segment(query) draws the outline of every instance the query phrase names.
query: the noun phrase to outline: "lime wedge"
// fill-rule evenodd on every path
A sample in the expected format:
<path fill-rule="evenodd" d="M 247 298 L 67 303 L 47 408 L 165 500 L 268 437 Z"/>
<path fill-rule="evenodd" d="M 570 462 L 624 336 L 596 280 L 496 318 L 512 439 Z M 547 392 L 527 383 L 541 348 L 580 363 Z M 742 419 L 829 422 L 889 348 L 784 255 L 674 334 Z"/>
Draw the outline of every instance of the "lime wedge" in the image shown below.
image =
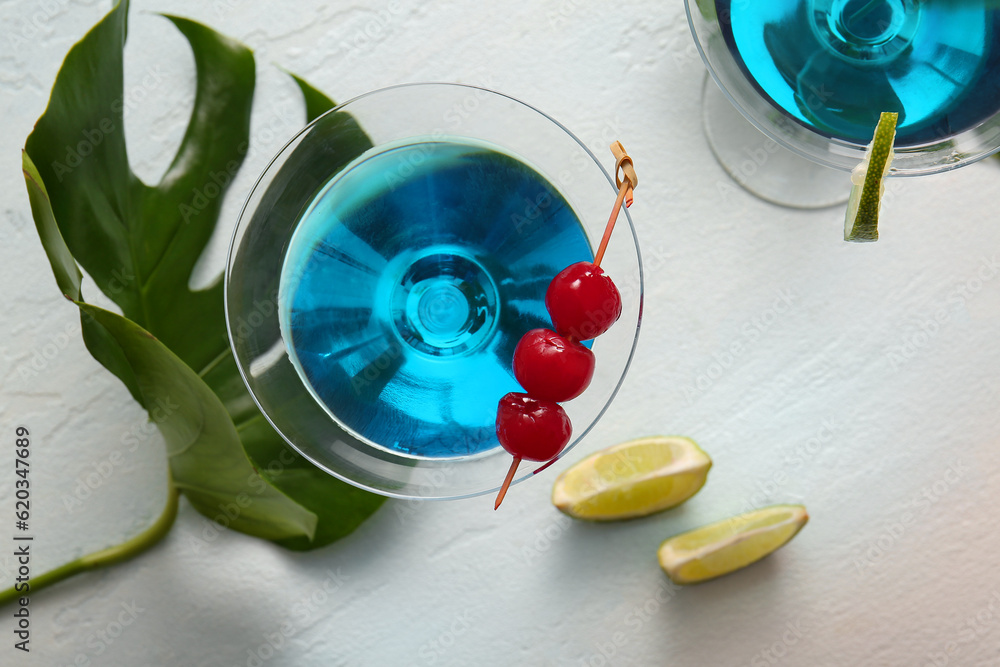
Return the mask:
<path fill-rule="evenodd" d="M 712 463 L 708 455 L 692 440 L 677 436 L 656 436 L 633 440 L 607 448 L 589 456 L 562 473 L 555 481 L 551 500 L 559 510 L 572 517 L 586 520 L 605 521 L 640 517 L 676 506 L 685 501 L 702 488 Z"/>
<path fill-rule="evenodd" d="M 774 505 L 724 520 L 669 538 L 661 544 L 658 553 L 660 565 L 673 582 L 680 584 L 698 583 L 733 572 L 765 557 L 791 540 L 807 522 L 809 517 L 803 505 Z"/>
<path fill-rule="evenodd" d="M 845 241 L 876 241 L 878 237 L 878 218 L 882 195 L 884 191 L 884 180 L 891 166 L 898 113 L 882 112 L 872 141 L 868 146 L 863 161 L 853 169 L 851 176 L 852 186 L 845 218 Z"/>

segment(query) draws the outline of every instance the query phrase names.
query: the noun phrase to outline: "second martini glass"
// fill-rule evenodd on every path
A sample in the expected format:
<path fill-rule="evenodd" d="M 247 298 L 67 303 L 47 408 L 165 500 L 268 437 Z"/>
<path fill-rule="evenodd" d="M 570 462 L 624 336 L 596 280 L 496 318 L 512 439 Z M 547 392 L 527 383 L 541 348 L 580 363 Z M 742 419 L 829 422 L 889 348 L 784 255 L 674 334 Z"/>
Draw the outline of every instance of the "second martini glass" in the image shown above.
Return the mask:
<path fill-rule="evenodd" d="M 780 204 L 809 208 L 834 204 L 845 200 L 850 187 L 844 173 L 860 163 L 881 111 L 900 113 L 891 175 L 910 176 L 946 171 L 986 157 L 1000 148 L 1000 10 L 989 0 L 776 0 L 767 3 L 744 0 L 686 0 L 687 13 L 694 37 L 716 87 L 706 81 L 703 108 L 706 133 L 717 158 L 738 183 L 761 198 Z"/>

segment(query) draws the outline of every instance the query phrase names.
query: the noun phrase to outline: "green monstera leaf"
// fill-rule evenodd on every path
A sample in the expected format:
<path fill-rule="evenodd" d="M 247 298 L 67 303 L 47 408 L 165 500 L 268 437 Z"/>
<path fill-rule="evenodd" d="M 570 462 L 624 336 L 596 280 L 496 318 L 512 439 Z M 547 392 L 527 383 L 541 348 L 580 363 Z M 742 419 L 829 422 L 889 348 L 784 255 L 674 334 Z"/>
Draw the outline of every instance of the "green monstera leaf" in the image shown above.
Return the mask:
<path fill-rule="evenodd" d="M 249 125 L 255 79 L 254 57 L 248 48 L 188 19 L 166 16 L 187 39 L 195 56 L 197 87 L 193 111 L 177 154 L 159 183 L 147 186 L 130 169 L 123 130 L 123 49 L 126 37 L 128 1 L 122 0 L 66 55 L 46 111 L 27 140 L 23 161 L 32 214 L 60 290 L 80 308 L 84 340 L 93 357 L 118 377 L 161 429 L 167 442 L 172 483 L 200 512 L 235 529 L 296 549 L 316 548 L 348 535 L 385 500 L 328 476 L 289 449 L 256 408 L 240 378 L 226 336 L 221 275 L 208 289 L 190 289 L 191 272 L 216 226 L 224 195 L 249 149 Z M 80 266 L 93 278 L 99 289 L 122 309 L 121 316 L 86 303 L 82 297 Z M 334 105 L 329 99 L 296 77 L 306 97 L 310 119 Z"/>
<path fill-rule="evenodd" d="M 287 72 L 299 87 L 302 94 L 306 107 L 306 113 L 307 121 L 310 122 L 336 106 L 335 102 L 323 93 L 315 88 L 305 80 L 291 72 Z"/>

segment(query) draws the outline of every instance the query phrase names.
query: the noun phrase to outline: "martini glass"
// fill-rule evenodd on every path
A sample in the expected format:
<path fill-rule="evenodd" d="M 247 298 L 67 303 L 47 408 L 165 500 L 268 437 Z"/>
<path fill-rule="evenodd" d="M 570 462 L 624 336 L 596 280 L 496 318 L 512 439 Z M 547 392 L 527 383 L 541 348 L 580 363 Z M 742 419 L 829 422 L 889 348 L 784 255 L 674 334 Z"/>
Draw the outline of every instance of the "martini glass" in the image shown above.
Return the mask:
<path fill-rule="evenodd" d="M 616 191 L 613 179 L 586 146 L 559 123 L 520 101 L 480 88 L 449 84 L 411 84 L 379 90 L 354 99 L 321 116 L 295 136 L 268 165 L 244 204 L 229 252 L 225 300 L 231 344 L 245 382 L 262 413 L 291 446 L 323 470 L 361 488 L 389 496 L 408 498 L 457 498 L 496 492 L 511 459 L 498 443 L 494 425 L 498 400 L 509 391 L 520 391 L 511 369 L 514 346 L 529 329 L 552 326 L 543 299 L 550 280 L 570 263 L 592 259 Z M 618 286 L 623 298 L 623 317 L 592 345 L 598 363 L 592 384 L 582 396 L 564 405 L 574 425 L 573 439 L 561 455 L 580 441 L 606 410 L 621 384 L 634 352 L 642 308 L 642 273 L 636 233 L 626 212 L 626 224 L 612 239 L 602 265 Z M 526 469 L 519 481 L 540 471 Z"/>
<path fill-rule="evenodd" d="M 718 160 L 737 183 L 761 198 L 779 204 L 807 208 L 827 206 L 846 200 L 850 184 L 845 173 L 860 163 L 882 111 L 899 112 L 892 176 L 914 176 L 946 171 L 987 157 L 1000 147 L 1000 8 L 993 0 L 774 0 L 766 3 L 747 0 L 685 0 L 693 36 L 716 87 L 706 80 L 703 95 L 703 119 L 707 138 Z"/>

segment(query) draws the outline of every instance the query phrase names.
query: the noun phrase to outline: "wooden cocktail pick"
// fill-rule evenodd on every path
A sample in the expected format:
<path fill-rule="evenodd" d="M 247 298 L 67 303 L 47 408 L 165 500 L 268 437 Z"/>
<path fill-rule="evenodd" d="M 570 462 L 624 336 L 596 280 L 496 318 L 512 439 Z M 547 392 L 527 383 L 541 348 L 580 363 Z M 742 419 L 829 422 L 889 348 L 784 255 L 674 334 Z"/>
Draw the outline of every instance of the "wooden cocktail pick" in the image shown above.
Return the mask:
<path fill-rule="evenodd" d="M 610 148 L 616 159 L 615 172 L 616 186 L 620 189 L 593 263 L 596 267 L 600 265 L 623 202 L 626 208 L 630 207 L 633 201 L 633 193 L 638 183 L 632 159 L 627 153 L 620 141 L 615 141 Z"/>

